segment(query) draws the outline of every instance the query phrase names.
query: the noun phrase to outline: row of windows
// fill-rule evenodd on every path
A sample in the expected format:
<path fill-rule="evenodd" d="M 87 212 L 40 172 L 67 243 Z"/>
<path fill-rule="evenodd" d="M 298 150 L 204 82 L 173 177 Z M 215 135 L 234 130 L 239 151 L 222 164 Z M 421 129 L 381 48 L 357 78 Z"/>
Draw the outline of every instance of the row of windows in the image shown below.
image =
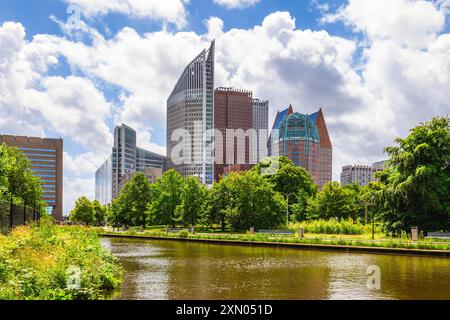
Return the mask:
<path fill-rule="evenodd" d="M 57 182 L 53 179 L 41 179 L 42 182 L 47 183 L 55 183 Z"/>
<path fill-rule="evenodd" d="M 35 174 L 36 176 L 44 178 L 55 178 L 57 177 L 53 174 L 41 174 L 37 173 L 39 174 Z"/>
<path fill-rule="evenodd" d="M 34 151 L 47 152 L 56 153 L 56 150 L 54 149 L 45 149 L 31 148 L 23 147 L 19 147 L 20 150 L 27 151 Z"/>
<path fill-rule="evenodd" d="M 36 173 L 41 173 L 39 172 L 48 173 L 55 173 L 55 169 L 44 169 L 36 168 L 32 168 L 32 171 Z"/>
<path fill-rule="evenodd" d="M 32 163 L 32 167 L 43 167 L 56 168 L 56 164 L 42 164 Z"/>
<path fill-rule="evenodd" d="M 33 158 L 29 158 L 30 161 L 41 162 L 47 162 L 56 163 L 56 160 L 54 159 L 43 159 Z"/>
<path fill-rule="evenodd" d="M 54 154 L 46 154 L 30 153 L 24 152 L 24 153 L 27 157 L 31 157 L 35 156 L 37 157 L 41 157 L 56 158 L 56 155 Z"/>

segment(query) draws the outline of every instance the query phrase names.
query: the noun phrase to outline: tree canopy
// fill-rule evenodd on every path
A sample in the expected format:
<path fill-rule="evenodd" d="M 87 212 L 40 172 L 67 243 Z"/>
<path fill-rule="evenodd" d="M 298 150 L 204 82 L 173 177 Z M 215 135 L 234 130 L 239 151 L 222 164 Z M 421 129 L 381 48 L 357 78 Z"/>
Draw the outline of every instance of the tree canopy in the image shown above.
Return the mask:
<path fill-rule="evenodd" d="M 448 117 L 437 117 L 410 130 L 410 134 L 405 138 L 396 138 L 397 146 L 389 147 L 385 150 L 389 156 L 388 168 L 378 176 L 386 186 L 384 191 L 385 209 L 383 216 L 387 232 L 396 233 L 402 230 L 409 230 L 414 225 L 425 231 L 450 229 L 450 129 Z"/>
<path fill-rule="evenodd" d="M 72 210 L 69 221 L 73 222 L 80 223 L 90 226 L 88 225 L 94 225 L 95 223 L 95 214 L 94 207 L 92 203 L 88 198 L 83 196 L 78 199 L 75 204 L 75 208 Z"/>
<path fill-rule="evenodd" d="M 308 200 L 307 207 L 307 219 L 327 219 L 331 218 L 344 219 L 357 219 L 361 208 L 358 196 L 359 195 L 354 186 L 348 187 L 342 186 L 337 182 L 330 182 L 324 186 L 322 190 L 317 195 L 317 197 L 312 197 Z"/>
<path fill-rule="evenodd" d="M 106 206 L 104 206 L 96 200 L 91 202 L 87 197 L 80 197 L 75 204 L 75 208 L 71 212 L 70 216 L 69 221 L 83 224 L 89 226 L 102 226 L 106 222 L 106 218 L 108 211 Z"/>
<path fill-rule="evenodd" d="M 220 224 L 228 223 L 231 228 L 241 230 L 247 230 L 251 227 L 262 228 L 274 228 L 284 223 L 286 215 L 286 202 L 281 194 L 275 191 L 273 185 L 265 178 L 254 171 L 248 171 L 240 174 L 233 173 L 227 176 L 217 183 L 218 186 L 213 187 L 213 200 L 222 197 L 222 200 L 212 205 L 210 213 L 211 214 L 210 221 Z M 224 191 L 222 194 L 217 191 Z"/>
<path fill-rule="evenodd" d="M 152 187 L 153 196 L 153 200 L 149 208 L 152 221 L 155 224 L 176 226 L 175 225 L 177 221 L 176 213 L 176 209 L 182 202 L 182 196 L 184 184 L 184 180 L 181 175 L 172 169 L 172 170 L 167 171 L 160 177 Z"/>
<path fill-rule="evenodd" d="M 200 183 L 199 179 L 195 177 L 191 176 L 186 178 L 182 189 L 181 198 L 181 202 L 176 208 L 176 213 L 177 221 L 181 222 L 185 226 L 190 226 L 192 227 L 196 225 L 201 221 L 204 221 L 208 205 L 208 191 L 206 187 Z"/>
<path fill-rule="evenodd" d="M 31 164 L 24 154 L 19 149 L 2 144 L 0 147 L 0 200 L 6 201 L 27 206 L 32 204 L 37 207 L 43 204 L 41 200 L 42 192 L 41 181 L 38 177 L 34 176 L 31 168 Z"/>

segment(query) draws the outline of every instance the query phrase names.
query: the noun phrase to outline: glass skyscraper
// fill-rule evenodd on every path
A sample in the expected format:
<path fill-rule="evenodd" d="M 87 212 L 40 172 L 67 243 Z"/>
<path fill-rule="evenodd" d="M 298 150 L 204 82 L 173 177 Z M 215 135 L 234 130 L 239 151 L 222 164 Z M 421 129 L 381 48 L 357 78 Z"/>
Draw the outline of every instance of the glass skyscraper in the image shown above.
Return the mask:
<path fill-rule="evenodd" d="M 215 42 L 213 41 L 209 49 L 203 51 L 190 63 L 185 68 L 167 101 L 167 145 L 168 169 L 173 168 L 183 176 L 198 176 L 203 184 L 212 184 L 214 179 L 212 135 L 213 123 L 214 85 L 214 66 Z M 180 143 L 183 149 L 177 156 L 182 160 L 175 160 L 172 153 Z M 181 140 L 172 141 L 173 133 Z"/>
<path fill-rule="evenodd" d="M 101 204 L 106 205 L 112 202 L 112 191 L 113 171 L 112 158 L 112 154 L 102 165 L 95 173 L 95 197 Z"/>
<path fill-rule="evenodd" d="M 96 185 L 96 199 L 103 204 L 107 204 L 119 195 L 122 178 L 129 174 L 137 172 L 144 172 L 146 168 L 157 168 L 164 171 L 165 167 L 166 157 L 150 151 L 137 147 L 137 135 L 135 130 L 124 124 L 116 127 L 114 133 L 114 143 L 111 156 L 107 159 L 97 171 L 95 175 Z"/>
<path fill-rule="evenodd" d="M 289 108 L 277 113 L 268 145 L 271 155 L 285 156 L 292 160 L 295 164 L 304 168 L 309 172 L 317 185 L 321 187 L 332 180 L 332 146 L 325 121 L 322 109 L 317 112 L 310 115 L 297 113 L 295 114 L 291 105 Z M 277 130 L 276 134 L 273 130 Z"/>

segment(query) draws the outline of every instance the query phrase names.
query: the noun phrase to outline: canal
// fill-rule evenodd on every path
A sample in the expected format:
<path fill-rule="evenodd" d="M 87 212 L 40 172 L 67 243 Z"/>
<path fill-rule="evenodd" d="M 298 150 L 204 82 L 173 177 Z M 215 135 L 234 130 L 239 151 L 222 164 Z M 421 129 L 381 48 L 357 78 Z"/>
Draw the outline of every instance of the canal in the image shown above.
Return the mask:
<path fill-rule="evenodd" d="M 347 253 L 279 248 L 243 246 L 227 246 L 223 245 L 177 241 L 112 238 L 103 238 L 101 243 L 117 257 L 125 272 L 122 289 L 112 295 L 112 299 L 142 300 L 175 299 L 362 299 L 450 299 L 450 259 L 446 258 L 358 253 Z M 380 288 L 376 289 L 376 280 L 368 282 L 367 268 L 377 265 L 380 271 Z"/>

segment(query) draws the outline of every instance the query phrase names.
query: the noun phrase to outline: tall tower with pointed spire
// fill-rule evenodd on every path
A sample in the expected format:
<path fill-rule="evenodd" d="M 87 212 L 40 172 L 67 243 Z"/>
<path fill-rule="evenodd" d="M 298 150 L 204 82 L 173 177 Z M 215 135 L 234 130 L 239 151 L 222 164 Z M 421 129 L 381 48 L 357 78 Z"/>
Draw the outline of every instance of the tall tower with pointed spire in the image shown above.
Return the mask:
<path fill-rule="evenodd" d="M 212 148 L 213 111 L 214 99 L 214 74 L 215 52 L 215 40 L 208 49 L 203 50 L 194 60 L 186 66 L 167 101 L 167 169 L 173 168 L 183 176 L 198 176 L 203 184 L 213 184 L 214 174 Z"/>

